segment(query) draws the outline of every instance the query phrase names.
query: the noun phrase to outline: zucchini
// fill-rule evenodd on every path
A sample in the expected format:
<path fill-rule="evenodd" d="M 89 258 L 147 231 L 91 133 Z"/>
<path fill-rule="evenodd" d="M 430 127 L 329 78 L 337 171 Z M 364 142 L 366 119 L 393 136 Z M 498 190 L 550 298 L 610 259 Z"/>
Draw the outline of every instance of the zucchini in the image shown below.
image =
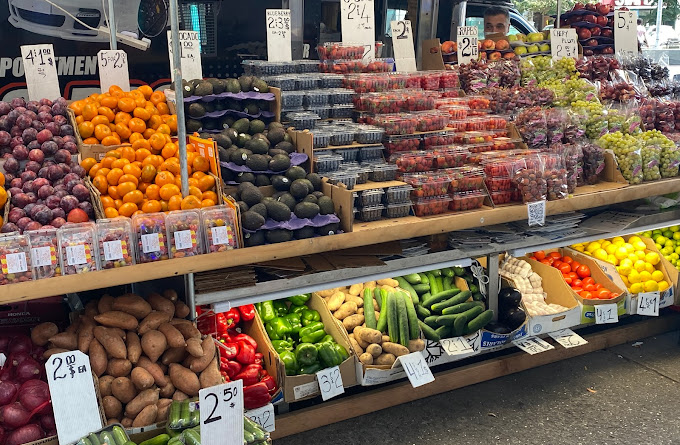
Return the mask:
<path fill-rule="evenodd" d="M 445 276 L 443 279 L 443 290 L 448 290 L 452 288 L 453 286 L 453 281 L 451 277 L 449 277 Z"/>
<path fill-rule="evenodd" d="M 426 308 L 420 305 L 416 305 L 415 308 L 416 314 L 417 314 L 419 318 L 424 319 L 430 316 L 431 315 L 430 311 Z"/>
<path fill-rule="evenodd" d="M 388 333 L 391 342 L 395 343 L 399 343 L 399 321 L 397 299 L 395 293 L 389 293 L 387 299 L 387 325 Z"/>
<path fill-rule="evenodd" d="M 429 279 L 425 273 L 418 273 L 421 279 L 421 284 L 429 284 Z"/>
<path fill-rule="evenodd" d="M 451 328 L 448 326 L 440 326 L 440 327 L 435 330 L 435 331 L 440 337 L 441 338 L 447 338 L 451 336 Z"/>
<path fill-rule="evenodd" d="M 364 315 L 365 319 L 366 327 L 373 329 L 376 329 L 377 324 L 373 302 L 373 292 L 369 289 L 364 289 L 363 295 L 364 307 Z"/>
<path fill-rule="evenodd" d="M 379 287 L 375 287 L 377 288 L 374 288 L 373 293 L 375 299 L 378 304 L 379 310 L 382 311 L 383 309 L 383 301 L 382 297 L 381 290 Z"/>
<path fill-rule="evenodd" d="M 424 307 L 431 308 L 431 306 L 437 303 L 461 294 L 464 293 L 457 289 L 450 289 L 452 290 L 441 292 L 436 294 L 434 293 L 427 299 L 422 301 L 421 303 Z M 468 294 L 465 299 L 469 298 Z M 463 300 L 459 302 L 466 301 Z"/>
<path fill-rule="evenodd" d="M 116 442 L 117 445 L 125 445 L 126 442 L 128 442 L 128 438 L 125 432 L 122 427 L 116 425 L 116 426 L 113 427 L 111 432 L 113 437 Z"/>
<path fill-rule="evenodd" d="M 434 329 L 425 323 L 419 320 L 418 324 L 424 335 L 427 340 L 435 341 L 439 341 L 440 337 Z"/>
<path fill-rule="evenodd" d="M 482 328 L 492 320 L 494 315 L 493 310 L 486 310 L 467 323 L 467 325 L 465 329 L 464 334 L 469 334 L 477 331 Z"/>
<path fill-rule="evenodd" d="M 409 335 L 409 340 L 416 340 L 420 337 L 419 333 L 418 322 L 417 324 L 418 319 L 414 303 L 407 295 L 403 295 L 405 296 L 404 300 L 405 300 L 407 315 L 408 319 Z"/>
<path fill-rule="evenodd" d="M 437 318 L 439 318 L 435 315 L 436 316 L 429 316 L 424 319 L 424 323 L 433 328 L 434 329 L 435 329 L 440 326 L 439 325 L 436 321 Z"/>
<path fill-rule="evenodd" d="M 161 434 L 149 439 L 144 441 L 139 444 L 140 445 L 167 445 L 169 440 L 170 440 L 170 436 L 167 434 Z"/>
<path fill-rule="evenodd" d="M 409 321 L 409 317 L 407 312 L 406 301 L 409 297 L 402 292 L 396 292 L 395 297 L 397 304 L 398 317 L 399 339 L 399 343 L 403 346 L 408 347 L 410 336 Z"/>
<path fill-rule="evenodd" d="M 416 292 L 420 294 L 422 294 L 430 291 L 431 289 L 430 284 L 417 284 L 412 286 L 411 286 L 414 290 Z"/>
<path fill-rule="evenodd" d="M 96 434 L 92 433 L 91 433 L 87 436 L 92 445 L 101 445 L 101 443 L 99 440 L 99 439 Z"/>
<path fill-rule="evenodd" d="M 380 316 L 377 321 L 376 330 L 382 332 L 386 332 L 388 328 L 388 316 L 387 293 L 383 293 L 381 292 L 378 298 L 381 303 L 380 305 L 381 309 Z"/>
<path fill-rule="evenodd" d="M 461 313 L 481 304 L 478 302 L 466 302 L 464 303 L 460 303 L 453 306 L 446 307 L 442 312 L 443 315 L 447 315 Z"/>
<path fill-rule="evenodd" d="M 454 321 L 453 326 L 453 335 L 456 336 L 462 336 L 465 331 L 465 330 L 467 323 L 467 318 L 462 316 L 461 317 L 457 317 Z"/>
<path fill-rule="evenodd" d="M 410 297 L 413 303 L 418 304 L 420 302 L 418 294 L 407 280 L 402 277 L 398 277 L 395 279 L 399 282 L 399 287 L 405 291 Z"/>
<path fill-rule="evenodd" d="M 414 273 L 407 275 L 403 276 L 403 280 L 404 279 L 409 283 L 413 285 L 414 284 L 420 284 L 422 281 L 420 275 L 416 273 Z"/>
<path fill-rule="evenodd" d="M 441 292 L 441 289 L 438 288 L 434 274 L 431 272 L 427 272 L 426 274 L 428 278 L 430 287 L 430 291 L 433 296 L 437 293 Z"/>
<path fill-rule="evenodd" d="M 452 268 L 445 268 L 441 270 L 443 271 L 442 272 L 445 277 L 449 277 L 452 278 L 455 276 L 454 272 Z"/>

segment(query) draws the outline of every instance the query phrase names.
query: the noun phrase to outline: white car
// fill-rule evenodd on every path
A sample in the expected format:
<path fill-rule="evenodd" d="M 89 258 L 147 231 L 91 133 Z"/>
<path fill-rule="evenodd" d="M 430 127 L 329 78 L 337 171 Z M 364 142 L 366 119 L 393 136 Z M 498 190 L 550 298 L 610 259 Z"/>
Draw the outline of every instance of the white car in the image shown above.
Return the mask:
<path fill-rule="evenodd" d="M 679 34 L 673 27 L 666 25 L 661 25 L 659 37 L 659 46 L 664 47 L 668 47 L 675 48 L 680 47 L 680 41 Z M 651 26 L 647 32 L 647 40 L 650 48 L 654 48 L 656 45 L 656 26 Z"/>

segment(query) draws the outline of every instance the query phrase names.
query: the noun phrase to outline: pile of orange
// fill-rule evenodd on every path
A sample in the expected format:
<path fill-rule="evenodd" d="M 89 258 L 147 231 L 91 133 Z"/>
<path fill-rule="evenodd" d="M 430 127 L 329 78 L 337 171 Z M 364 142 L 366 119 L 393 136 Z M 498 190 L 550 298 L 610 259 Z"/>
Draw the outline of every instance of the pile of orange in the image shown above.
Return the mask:
<path fill-rule="evenodd" d="M 162 146 L 141 138 L 129 146 L 120 147 L 107 152 L 105 157 L 99 162 L 92 158 L 87 158 L 81 161 L 81 165 L 88 173 L 94 186 L 101 194 L 101 199 L 106 217 L 111 218 L 122 216 L 130 217 L 135 214 L 200 208 L 216 205 L 218 200 L 215 190 L 216 182 L 214 176 L 209 175 L 209 161 L 197 153 L 193 145 L 187 143 L 187 162 L 189 177 L 189 195 L 182 198 L 181 189 L 180 164 L 178 156 L 179 147 L 177 142 L 164 142 Z"/>
<path fill-rule="evenodd" d="M 171 115 L 164 94 L 145 85 L 127 93 L 117 86 L 111 86 L 108 92 L 101 94 L 93 94 L 86 99 L 75 101 L 68 106 L 76 116 L 77 129 L 85 144 L 101 144 L 106 146 L 119 145 L 128 143 L 133 144 L 137 141 L 142 140 L 146 141 L 153 146 L 163 146 L 167 137 L 177 132 L 177 115 Z"/>

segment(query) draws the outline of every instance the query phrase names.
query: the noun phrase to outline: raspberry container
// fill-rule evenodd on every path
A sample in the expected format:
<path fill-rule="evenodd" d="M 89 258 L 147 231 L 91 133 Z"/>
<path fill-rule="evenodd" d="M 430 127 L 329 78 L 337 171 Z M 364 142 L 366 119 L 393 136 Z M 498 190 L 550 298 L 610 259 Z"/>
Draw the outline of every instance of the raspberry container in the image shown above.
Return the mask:
<path fill-rule="evenodd" d="M 437 169 L 461 167 L 465 164 L 469 153 L 465 148 L 454 146 L 443 147 L 434 147 L 433 151 L 431 152 L 433 156 L 433 167 Z"/>
<path fill-rule="evenodd" d="M 379 143 L 382 139 L 384 134 L 384 129 L 377 127 L 366 125 L 357 126 L 357 130 L 355 134 L 355 139 L 358 143 L 363 144 Z"/>
<path fill-rule="evenodd" d="M 304 92 L 298 91 L 281 91 L 281 104 L 282 108 L 289 108 L 302 107 L 303 104 Z"/>
<path fill-rule="evenodd" d="M 330 146 L 338 146 L 351 145 L 354 140 L 354 131 L 350 126 L 345 126 L 341 128 L 334 128 L 331 133 L 330 142 Z"/>
<path fill-rule="evenodd" d="M 159 213 L 141 214 L 134 215 L 132 218 L 132 224 L 136 234 L 137 244 L 137 263 L 145 263 L 168 259 L 168 243 L 166 235 L 165 218 L 165 214 L 160 212 Z"/>
<path fill-rule="evenodd" d="M 411 204 L 409 201 L 404 203 L 392 204 L 385 206 L 384 212 L 384 216 L 388 218 L 402 218 L 407 216 L 410 214 Z"/>
<path fill-rule="evenodd" d="M 0 235 L 0 285 L 29 281 L 33 280 L 34 274 L 31 261 L 31 250 L 29 238 L 27 234 L 21 235 L 15 232 Z"/>
<path fill-rule="evenodd" d="M 465 144 L 480 144 L 485 143 L 492 142 L 494 138 L 494 134 L 488 131 L 467 131 L 460 133 L 456 133 L 454 137 L 454 143 Z"/>
<path fill-rule="evenodd" d="M 203 245 L 201 226 L 201 219 L 199 210 L 178 210 L 169 212 L 166 218 L 166 223 L 167 237 L 169 244 L 170 258 L 181 258 L 203 254 Z"/>
<path fill-rule="evenodd" d="M 409 174 L 403 175 L 402 181 L 413 187 L 410 194 L 412 198 L 419 198 L 430 197 L 447 194 L 449 186 L 450 179 L 445 175 L 434 173 L 430 173 L 426 174 Z"/>
<path fill-rule="evenodd" d="M 449 115 L 451 120 L 463 120 L 467 118 L 469 109 L 467 106 L 457 105 L 444 105 L 438 106 L 435 103 L 435 107 L 439 110 L 447 112 Z"/>
<path fill-rule="evenodd" d="M 486 177 L 485 181 L 487 188 L 490 192 L 503 191 L 510 190 L 514 188 L 511 180 L 509 176 L 496 176 L 492 177 Z"/>
<path fill-rule="evenodd" d="M 332 88 L 342 88 L 344 81 L 344 76 L 340 74 L 320 74 L 320 87 L 325 89 Z M 318 63 L 317 68 L 318 70 Z"/>
<path fill-rule="evenodd" d="M 339 104 L 337 105 L 332 105 L 330 108 L 330 117 L 334 119 L 347 119 L 351 118 L 355 107 L 351 104 Z"/>
<path fill-rule="evenodd" d="M 295 77 L 295 90 L 313 90 L 319 88 L 321 80 L 319 75 L 310 74 L 308 75 L 300 75 Z"/>
<path fill-rule="evenodd" d="M 487 193 L 480 191 L 469 191 L 467 192 L 460 192 L 452 194 L 452 200 L 449 204 L 449 209 L 455 211 L 463 211 L 481 208 Z"/>
<path fill-rule="evenodd" d="M 453 193 L 470 191 L 483 190 L 484 188 L 484 174 L 483 169 L 476 167 L 464 167 L 460 168 L 456 168 L 447 170 L 445 172 L 448 176 L 450 180 L 450 183 L 448 187 L 448 193 Z"/>
<path fill-rule="evenodd" d="M 353 190 L 357 182 L 358 174 L 346 171 L 341 172 L 337 172 L 333 173 L 328 176 L 330 183 L 336 185 L 340 183 L 344 184 L 348 190 Z"/>
<path fill-rule="evenodd" d="M 88 222 L 89 223 L 67 224 L 57 230 L 57 237 L 60 249 L 60 262 L 63 275 L 71 275 L 95 271 L 99 269 L 99 255 L 97 242 L 96 227 L 94 223 Z"/>
<path fill-rule="evenodd" d="M 358 217 L 361 221 L 368 222 L 375 221 L 381 219 L 382 213 L 385 207 L 381 204 L 378 205 L 368 206 L 360 209 Z"/>
<path fill-rule="evenodd" d="M 386 135 L 407 134 L 415 133 L 419 123 L 419 117 L 413 114 L 407 113 L 401 113 L 397 114 L 393 114 L 379 115 L 375 116 L 375 120 L 374 125 L 384 128 Z"/>
<path fill-rule="evenodd" d="M 395 186 L 386 188 L 385 191 L 384 199 L 387 204 L 399 204 L 406 203 L 410 205 L 410 195 L 413 188 L 411 185 L 406 185 L 402 186 Z"/>
<path fill-rule="evenodd" d="M 310 129 L 314 129 L 316 122 L 321 119 L 317 114 L 310 112 L 293 112 L 286 115 L 287 118 L 294 127 L 298 130 Z"/>
<path fill-rule="evenodd" d="M 201 209 L 201 221 L 205 244 L 204 250 L 208 253 L 220 252 L 233 249 L 238 248 L 238 240 L 236 226 L 236 215 L 234 210 L 224 205 L 219 205 Z"/>
<path fill-rule="evenodd" d="M 317 73 L 319 68 L 318 65 L 318 61 L 305 59 L 295 60 L 296 66 L 296 73 Z"/>
<path fill-rule="evenodd" d="M 443 195 L 441 196 L 437 196 L 425 198 L 420 198 L 413 202 L 413 208 L 416 216 L 421 217 L 442 214 L 448 211 L 449 204 L 453 199 L 447 195 Z"/>
<path fill-rule="evenodd" d="M 337 171 L 340 167 L 343 157 L 339 155 L 329 154 L 323 154 L 314 157 L 314 171 L 318 173 L 327 173 Z"/>
<path fill-rule="evenodd" d="M 309 106 L 306 111 L 317 114 L 320 118 L 321 119 L 327 119 L 332 116 L 330 116 L 331 111 L 331 107 L 329 106 Z"/>
<path fill-rule="evenodd" d="M 448 131 L 440 131 L 442 132 L 437 132 L 421 135 L 421 140 L 420 147 L 423 149 L 430 149 L 439 146 L 450 145 L 454 143 L 456 133 Z"/>
<path fill-rule="evenodd" d="M 371 165 L 371 170 L 369 174 L 369 180 L 376 182 L 382 182 L 395 180 L 398 168 L 397 165 L 380 163 Z"/>
<path fill-rule="evenodd" d="M 343 149 L 339 149 L 334 151 L 334 153 L 339 155 L 342 156 L 343 160 L 342 162 L 355 162 L 357 159 L 359 151 L 359 148 L 347 148 Z"/>
<path fill-rule="evenodd" d="M 136 260 L 134 232 L 132 230 L 131 221 L 127 218 L 115 218 L 113 219 L 103 219 L 97 220 L 96 228 L 99 247 L 100 261 L 100 265 L 101 269 L 110 269 L 134 265 Z"/>
<path fill-rule="evenodd" d="M 325 90 L 309 90 L 304 92 L 304 96 L 303 105 L 306 107 L 312 107 L 325 106 L 329 104 L 329 93 Z"/>
<path fill-rule="evenodd" d="M 447 125 L 449 121 L 448 113 L 434 110 L 436 111 L 426 111 L 414 113 L 418 121 L 417 126 L 417 131 L 422 132 L 443 130 Z"/>
<path fill-rule="evenodd" d="M 30 254 L 34 280 L 35 279 L 49 278 L 61 275 L 61 267 L 59 263 L 59 253 L 57 237 L 57 229 L 40 229 L 36 230 L 24 232 L 29 238 L 31 249 Z"/>
<path fill-rule="evenodd" d="M 385 138 L 384 145 L 389 155 L 396 152 L 405 152 L 417 150 L 420 148 L 421 142 L 421 136 L 417 135 L 390 135 Z"/>
<path fill-rule="evenodd" d="M 372 190 L 365 190 L 359 194 L 359 205 L 364 206 L 369 206 L 381 204 L 383 197 L 385 193 L 383 189 L 376 189 Z"/>
<path fill-rule="evenodd" d="M 359 160 L 363 162 L 366 161 L 378 160 L 382 161 L 382 157 L 383 145 L 377 146 L 361 147 L 359 154 Z"/>
<path fill-rule="evenodd" d="M 364 47 L 361 45 L 336 42 L 327 42 L 322 45 L 317 45 L 317 52 L 320 60 L 324 61 L 327 60 L 348 59 L 359 60 L 363 58 L 364 51 Z"/>
<path fill-rule="evenodd" d="M 431 171 L 433 168 L 434 157 L 432 153 L 423 151 L 413 152 L 395 153 L 390 158 L 390 163 L 396 164 L 399 172 L 406 173 Z"/>
<path fill-rule="evenodd" d="M 296 89 L 296 76 L 284 75 L 278 76 L 272 76 L 262 79 L 267 82 L 268 85 L 281 89 L 283 93 L 283 91 L 292 91 Z"/>
<path fill-rule="evenodd" d="M 318 130 L 313 133 L 313 148 L 327 148 L 330 143 L 330 139 L 331 133 L 323 130 Z"/>

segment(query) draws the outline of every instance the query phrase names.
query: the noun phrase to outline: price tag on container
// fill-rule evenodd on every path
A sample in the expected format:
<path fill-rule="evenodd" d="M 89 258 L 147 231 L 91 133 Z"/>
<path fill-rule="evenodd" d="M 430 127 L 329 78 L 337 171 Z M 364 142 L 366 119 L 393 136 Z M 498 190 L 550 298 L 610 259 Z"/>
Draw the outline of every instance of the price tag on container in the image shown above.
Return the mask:
<path fill-rule="evenodd" d="M 553 60 L 558 60 L 562 58 L 578 58 L 578 40 L 576 30 L 572 28 L 551 29 L 551 53 Z"/>
<path fill-rule="evenodd" d="M 244 412 L 243 397 L 243 380 L 237 380 L 231 382 L 200 390 L 199 395 L 200 415 L 201 445 L 243 445 L 243 416 Z"/>
<path fill-rule="evenodd" d="M 533 355 L 544 352 L 549 350 L 554 349 L 554 346 L 537 337 L 528 337 L 518 340 L 514 340 L 512 343 L 520 349 L 529 354 Z"/>
<path fill-rule="evenodd" d="M 435 379 L 422 353 L 420 351 L 398 357 L 398 359 L 401 363 L 414 389 L 415 388 L 433 382 Z"/>
<path fill-rule="evenodd" d="M 287 62 L 292 61 L 291 36 L 291 14 L 289 9 L 266 9 L 267 49 L 268 61 L 273 62 Z"/>
<path fill-rule="evenodd" d="M 478 35 L 478 28 L 475 26 L 461 26 L 457 28 L 457 56 L 458 64 L 467 64 L 479 58 Z"/>
<path fill-rule="evenodd" d="M 637 313 L 638 315 L 653 316 L 659 316 L 659 310 L 660 294 L 657 290 L 656 292 L 638 293 Z"/>
<path fill-rule="evenodd" d="M 565 348 L 570 348 L 584 345 L 588 343 L 587 341 L 570 329 L 566 328 L 561 330 L 548 333 L 548 335 Z"/>
<path fill-rule="evenodd" d="M 102 423 L 91 370 L 89 357 L 80 351 L 70 351 L 52 355 L 45 364 L 47 380 L 49 387 L 59 443 L 73 443 L 83 436 L 102 427 Z"/>
<path fill-rule="evenodd" d="M 126 52 L 122 50 L 103 50 L 98 52 L 98 57 L 97 55 L 101 89 L 102 92 L 107 92 L 112 85 L 116 85 L 120 87 L 125 91 L 130 91 L 128 60 Z"/>
<path fill-rule="evenodd" d="M 199 36 L 197 31 L 179 31 L 181 66 L 182 78 L 189 80 L 203 78 L 200 48 L 200 43 Z M 171 31 L 168 31 L 167 36 L 170 61 L 171 76 L 174 80 L 174 65 L 172 45 Z"/>
<path fill-rule="evenodd" d="M 342 41 L 346 44 L 355 44 L 364 46 L 364 52 L 363 59 L 369 61 L 375 59 L 375 28 L 374 5 L 374 0 L 341 0 L 341 13 Z"/>
<path fill-rule="evenodd" d="M 616 303 L 609 304 L 602 304 L 594 306 L 595 310 L 595 320 L 596 324 L 601 324 L 618 323 L 618 307 Z"/>
<path fill-rule="evenodd" d="M 531 228 L 531 226 L 542 226 L 545 224 L 546 208 L 546 203 L 545 199 L 540 201 L 532 202 L 527 203 L 528 224 Z"/>
<path fill-rule="evenodd" d="M 449 356 L 453 356 L 467 354 L 475 351 L 470 345 L 466 339 L 462 337 L 455 337 L 453 338 L 441 339 L 440 343 L 444 350 Z"/>
<path fill-rule="evenodd" d="M 636 15 L 633 11 L 617 9 L 614 13 L 614 19 L 613 21 L 614 31 L 615 51 L 617 55 L 625 55 L 636 56 L 638 53 L 638 47 L 637 28 Z"/>
<path fill-rule="evenodd" d="M 55 100 L 61 96 L 57 73 L 56 60 L 52 44 L 40 44 L 38 45 L 27 45 L 21 46 L 21 52 L 28 92 L 29 100 L 38 101 L 44 98 Z"/>
<path fill-rule="evenodd" d="M 244 414 L 260 425 L 265 431 L 270 432 L 275 431 L 275 418 L 274 407 L 272 403 L 270 403 L 262 407 L 251 410 L 246 411 Z"/>
<path fill-rule="evenodd" d="M 6 269 L 6 273 L 10 274 L 27 272 L 28 268 L 27 260 L 25 252 L 19 252 L 17 253 L 7 254 L 4 259 L 4 267 L 0 267 L 0 270 Z M 0 260 L 0 265 L 2 263 Z"/>
<path fill-rule="evenodd" d="M 344 388 L 340 371 L 338 366 L 327 368 L 316 373 L 317 379 L 321 393 L 322 399 L 325 401 L 344 393 Z"/>
<path fill-rule="evenodd" d="M 413 72 L 417 71 L 411 22 L 408 20 L 401 20 L 399 21 L 391 21 L 391 33 L 397 71 L 406 72 Z"/>

